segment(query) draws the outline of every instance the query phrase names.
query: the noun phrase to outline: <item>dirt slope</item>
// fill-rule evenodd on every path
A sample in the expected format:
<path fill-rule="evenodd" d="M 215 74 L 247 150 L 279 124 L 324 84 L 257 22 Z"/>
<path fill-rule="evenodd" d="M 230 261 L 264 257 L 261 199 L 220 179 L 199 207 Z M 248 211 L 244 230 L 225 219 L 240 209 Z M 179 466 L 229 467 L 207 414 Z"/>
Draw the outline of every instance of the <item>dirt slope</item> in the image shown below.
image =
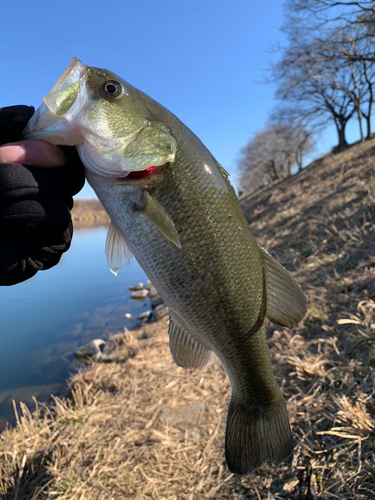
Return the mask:
<path fill-rule="evenodd" d="M 230 397 L 229 382 L 218 361 L 198 372 L 186 371 L 175 366 L 168 351 L 167 324 L 165 320 L 132 333 L 126 346 L 119 349 L 124 362 L 95 366 L 71 379 L 72 400 L 56 400 L 50 409 L 30 414 L 26 408 L 19 412 L 18 429 L 5 431 L 0 438 L 0 491 L 5 499 L 118 499 L 199 500 L 204 498 L 221 499 L 375 499 L 375 426 L 374 374 L 375 360 L 375 185 L 374 164 L 375 140 L 315 162 L 298 175 L 278 184 L 241 197 L 240 201 L 258 241 L 294 274 L 308 295 L 310 307 L 305 319 L 295 328 L 289 329 L 267 325 L 272 363 L 279 383 L 287 399 L 295 445 L 293 457 L 280 466 L 264 465 L 255 474 L 242 478 L 232 476 L 225 466 L 223 449 L 227 405 Z"/>

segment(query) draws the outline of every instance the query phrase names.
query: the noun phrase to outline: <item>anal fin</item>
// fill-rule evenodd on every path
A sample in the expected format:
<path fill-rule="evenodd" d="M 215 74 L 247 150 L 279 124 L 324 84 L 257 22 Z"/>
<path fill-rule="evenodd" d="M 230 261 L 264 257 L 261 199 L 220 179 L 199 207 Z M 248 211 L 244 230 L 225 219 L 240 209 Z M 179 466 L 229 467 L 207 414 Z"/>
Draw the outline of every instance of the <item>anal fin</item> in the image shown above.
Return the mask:
<path fill-rule="evenodd" d="M 174 360 L 177 365 L 184 368 L 197 369 L 203 368 L 209 361 L 211 352 L 191 334 L 185 330 L 171 314 L 170 318 L 169 329 L 169 347 Z"/>

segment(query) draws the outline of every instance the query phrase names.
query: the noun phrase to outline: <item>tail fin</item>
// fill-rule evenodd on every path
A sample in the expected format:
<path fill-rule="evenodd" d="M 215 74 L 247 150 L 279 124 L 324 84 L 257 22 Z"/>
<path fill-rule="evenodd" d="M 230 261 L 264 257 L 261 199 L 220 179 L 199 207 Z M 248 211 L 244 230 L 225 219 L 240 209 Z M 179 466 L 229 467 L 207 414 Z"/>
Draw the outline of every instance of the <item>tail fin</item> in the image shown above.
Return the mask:
<path fill-rule="evenodd" d="M 226 435 L 225 453 L 228 466 L 231 472 L 239 474 L 247 474 L 268 460 L 277 463 L 281 463 L 291 455 L 292 447 L 291 434 L 286 406 L 284 400 L 278 401 L 275 406 L 267 409 L 236 404 L 236 401 L 232 399 L 229 408 Z"/>

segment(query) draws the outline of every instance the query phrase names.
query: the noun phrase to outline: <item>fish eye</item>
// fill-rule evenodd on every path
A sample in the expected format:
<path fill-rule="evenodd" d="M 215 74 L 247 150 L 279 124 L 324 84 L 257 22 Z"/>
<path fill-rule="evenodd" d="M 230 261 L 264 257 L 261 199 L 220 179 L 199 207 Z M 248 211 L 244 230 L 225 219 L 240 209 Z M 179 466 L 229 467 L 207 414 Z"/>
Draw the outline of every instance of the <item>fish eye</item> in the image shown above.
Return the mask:
<path fill-rule="evenodd" d="M 108 80 L 103 83 L 103 84 L 101 88 L 101 92 L 104 97 L 117 98 L 121 97 L 123 93 L 123 89 L 121 85 L 118 81 L 114 80 Z"/>

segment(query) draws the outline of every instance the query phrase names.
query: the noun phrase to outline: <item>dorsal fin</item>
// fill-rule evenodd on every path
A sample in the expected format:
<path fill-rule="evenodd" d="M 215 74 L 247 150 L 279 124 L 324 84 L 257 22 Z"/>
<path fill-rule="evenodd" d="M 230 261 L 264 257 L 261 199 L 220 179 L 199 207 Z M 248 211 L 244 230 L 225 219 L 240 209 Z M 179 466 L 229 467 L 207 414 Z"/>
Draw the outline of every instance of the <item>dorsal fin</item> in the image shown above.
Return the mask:
<path fill-rule="evenodd" d="M 259 245 L 263 260 L 267 291 L 267 308 L 266 317 L 274 323 L 286 326 L 292 326 L 298 323 L 304 316 L 307 310 L 307 299 L 301 287 L 283 266 L 276 261 L 266 250 Z"/>

